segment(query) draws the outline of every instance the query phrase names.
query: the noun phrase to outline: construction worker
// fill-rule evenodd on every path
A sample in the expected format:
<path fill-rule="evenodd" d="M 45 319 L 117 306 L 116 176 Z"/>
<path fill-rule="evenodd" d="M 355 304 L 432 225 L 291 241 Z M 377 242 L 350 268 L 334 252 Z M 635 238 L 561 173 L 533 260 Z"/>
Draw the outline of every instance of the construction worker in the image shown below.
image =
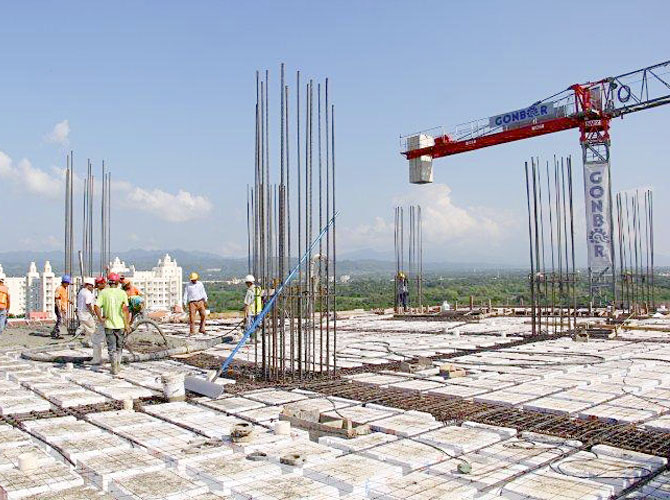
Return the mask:
<path fill-rule="evenodd" d="M 143 295 L 139 289 L 133 285 L 131 281 L 128 279 L 124 279 L 126 280 L 121 283 L 123 289 L 126 293 L 128 297 L 138 296 L 142 296 Z"/>
<path fill-rule="evenodd" d="M 138 288 L 134 286 L 130 280 L 126 278 L 122 284 L 122 288 L 128 296 L 129 302 L 129 308 L 131 315 L 130 323 L 132 324 L 136 316 L 142 312 L 144 305 L 144 300 L 141 292 Z"/>
<path fill-rule="evenodd" d="M 9 289 L 4 283 L 4 277 L 0 277 L 0 334 L 2 334 L 6 326 L 11 303 Z"/>
<path fill-rule="evenodd" d="M 51 333 L 51 337 L 55 339 L 60 339 L 64 338 L 60 334 L 60 329 L 66 316 L 69 303 L 69 296 L 68 289 L 72 282 L 71 277 L 67 274 L 62 276 L 61 281 L 61 285 L 56 288 L 54 309 L 56 316 L 56 323 Z"/>
<path fill-rule="evenodd" d="M 396 288 L 396 292 L 397 296 L 396 301 L 396 306 L 399 312 L 405 312 L 407 308 L 408 302 L 409 292 L 407 280 L 406 275 L 402 271 L 397 274 Z"/>
<path fill-rule="evenodd" d="M 115 273 L 110 273 L 107 278 L 109 287 L 101 291 L 97 299 L 95 310 L 97 316 L 100 322 L 104 322 L 105 331 L 105 335 L 111 367 L 111 374 L 116 375 L 120 370 L 121 358 L 124 339 L 124 333 L 128 330 L 129 324 L 128 298 L 125 292 L 118 287 L 119 283 L 119 276 Z"/>
<path fill-rule="evenodd" d="M 84 285 L 79 292 L 77 296 L 77 316 L 79 323 L 79 325 L 75 333 L 76 335 L 83 334 L 93 335 L 96 331 L 95 312 L 94 308 L 95 302 L 95 296 L 93 292 L 95 285 L 95 280 L 92 278 L 84 278 Z"/>
<path fill-rule="evenodd" d="M 255 284 L 255 277 L 250 274 L 245 277 L 245 282 L 247 289 L 244 300 L 244 315 L 246 319 L 246 325 L 245 330 L 248 330 L 251 326 L 256 317 L 261 311 L 263 306 L 262 301 L 262 292 L 260 287 Z"/>
<path fill-rule="evenodd" d="M 102 364 L 102 348 L 105 337 L 104 324 L 100 323 L 96 325 L 95 332 L 92 334 L 91 339 L 93 353 L 92 357 L 91 364 L 98 365 Z M 103 276 L 98 276 L 95 280 L 95 290 L 98 297 L 104 288 L 105 289 L 107 285 L 106 280 Z M 95 313 L 95 306 L 94 308 L 94 315 Z"/>
<path fill-rule="evenodd" d="M 189 317 L 190 331 L 189 335 L 195 334 L 195 320 L 196 312 L 200 315 L 200 320 L 199 333 L 206 334 L 205 327 L 206 311 L 208 307 L 208 297 L 203 284 L 199 280 L 199 276 L 197 272 L 192 272 L 189 277 L 190 282 L 185 286 L 183 302 L 188 309 Z"/>

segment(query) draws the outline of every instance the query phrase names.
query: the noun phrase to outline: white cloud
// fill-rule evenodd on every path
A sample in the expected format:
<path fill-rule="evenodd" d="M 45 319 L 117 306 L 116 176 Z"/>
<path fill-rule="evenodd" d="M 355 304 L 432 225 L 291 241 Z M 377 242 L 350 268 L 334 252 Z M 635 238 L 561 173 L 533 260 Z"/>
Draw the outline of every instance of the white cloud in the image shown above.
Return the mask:
<path fill-rule="evenodd" d="M 69 143 L 69 135 L 71 130 L 70 127 L 69 122 L 67 119 L 60 122 L 56 123 L 52 130 L 45 135 L 45 141 L 51 143 L 57 144 L 65 146 Z"/>
<path fill-rule="evenodd" d="M 16 163 L 4 152 L 0 151 L 0 178 L 8 181 L 19 191 L 55 199 L 61 195 L 64 187 L 62 171 L 56 168 L 52 168 L 52 172 L 50 173 L 42 169 L 34 167 L 29 160 L 23 159 Z"/>
<path fill-rule="evenodd" d="M 209 214 L 214 207 L 207 197 L 198 195 L 194 195 L 184 190 L 179 190 L 176 194 L 172 194 L 159 189 L 146 190 L 139 187 L 134 187 L 126 196 L 125 202 L 136 209 L 148 212 L 164 220 L 171 222 L 183 222 L 203 217 Z"/>
<path fill-rule="evenodd" d="M 119 205 L 124 208 L 146 212 L 169 222 L 183 222 L 207 216 L 214 207 L 207 197 L 180 190 L 175 195 L 157 188 L 145 189 L 123 180 L 113 181 L 113 188 L 117 193 L 121 193 L 121 197 L 113 196 L 113 208 L 115 208 L 115 200 L 120 200 Z M 49 170 L 41 169 L 33 166 L 29 160 L 23 159 L 16 163 L 5 153 L 0 150 L 0 179 L 8 181 L 18 192 L 57 200 L 63 198 L 65 185 L 65 170 L 58 167 L 53 167 Z M 81 193 L 84 181 L 75 175 L 74 181 L 75 191 Z M 100 192 L 99 182 L 95 191 Z"/>
<path fill-rule="evenodd" d="M 502 211 L 486 207 L 466 207 L 455 205 L 451 195 L 451 188 L 445 184 L 431 184 L 395 198 L 393 203 L 400 206 L 418 205 L 422 207 L 424 251 L 429 252 L 431 248 L 448 248 L 464 255 L 471 251 L 481 252 L 482 247 L 500 247 L 518 234 L 519 226 L 518 215 L 511 211 Z M 342 246 L 349 250 L 369 248 L 378 251 L 393 252 L 394 227 L 391 208 L 388 218 L 376 217 L 370 222 L 365 222 L 353 227 L 342 227 Z M 405 236 L 409 235 L 409 212 L 405 208 Z"/>

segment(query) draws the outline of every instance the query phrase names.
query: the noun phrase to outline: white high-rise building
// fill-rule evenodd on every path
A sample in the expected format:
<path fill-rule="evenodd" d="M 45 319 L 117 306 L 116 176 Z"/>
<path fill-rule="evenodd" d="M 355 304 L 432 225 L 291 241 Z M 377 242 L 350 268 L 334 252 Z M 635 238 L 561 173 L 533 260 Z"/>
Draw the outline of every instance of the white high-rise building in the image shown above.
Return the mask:
<path fill-rule="evenodd" d="M 128 266 L 117 257 L 110 265 L 110 271 L 125 275 L 143 293 L 147 310 L 169 310 L 182 303 L 183 292 L 182 285 L 182 269 L 167 253 L 151 271 L 137 271 L 134 266 Z M 36 264 L 32 261 L 25 276 L 21 277 L 7 277 L 0 264 L 0 274 L 5 280 L 5 284 L 9 289 L 11 300 L 10 314 L 16 316 L 30 316 L 30 313 L 38 313 L 49 319 L 54 319 L 55 292 L 60 283 L 61 277 L 54 274 L 50 262 L 46 260 L 42 272 L 38 273 Z M 79 278 L 73 276 L 75 283 L 69 288 L 74 295 L 79 288 Z"/>
<path fill-rule="evenodd" d="M 149 271 L 137 271 L 133 265 L 129 266 L 117 257 L 110 265 L 110 271 L 123 275 L 127 278 L 142 292 L 145 299 L 145 305 L 148 310 L 169 310 L 177 305 L 181 305 L 183 296 L 182 282 L 183 274 L 182 268 L 167 254 Z"/>

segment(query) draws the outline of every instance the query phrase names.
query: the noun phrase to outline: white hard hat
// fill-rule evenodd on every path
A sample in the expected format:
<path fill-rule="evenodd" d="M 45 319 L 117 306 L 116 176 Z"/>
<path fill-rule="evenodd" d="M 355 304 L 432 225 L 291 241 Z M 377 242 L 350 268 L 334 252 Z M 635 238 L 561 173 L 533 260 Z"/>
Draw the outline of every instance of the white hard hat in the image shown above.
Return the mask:
<path fill-rule="evenodd" d="M 95 286 L 95 279 L 91 277 L 88 277 L 84 279 L 84 285 L 90 285 Z"/>
<path fill-rule="evenodd" d="M 245 283 L 254 283 L 255 281 L 255 277 L 252 275 L 250 274 L 245 277 Z"/>

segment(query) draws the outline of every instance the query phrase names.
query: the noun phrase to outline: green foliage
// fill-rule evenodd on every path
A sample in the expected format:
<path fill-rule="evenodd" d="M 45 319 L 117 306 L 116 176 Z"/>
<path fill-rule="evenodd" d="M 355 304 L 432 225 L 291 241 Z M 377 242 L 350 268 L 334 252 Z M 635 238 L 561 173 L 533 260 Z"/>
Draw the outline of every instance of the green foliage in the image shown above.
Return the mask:
<path fill-rule="evenodd" d="M 530 303 L 530 295 L 527 274 L 522 272 L 511 272 L 506 274 L 488 273 L 469 273 L 458 275 L 447 275 L 429 274 L 425 276 L 423 288 L 424 294 L 424 305 L 438 306 L 445 300 L 452 304 L 467 305 L 472 295 L 476 305 L 486 304 L 490 298 L 493 305 L 517 305 Z M 393 307 L 395 285 L 393 280 L 387 277 L 353 277 L 348 283 L 336 285 L 338 310 L 385 308 Z M 207 283 L 211 309 L 216 312 L 241 310 L 246 288 L 244 284 L 234 285 L 218 282 Z M 663 276 L 659 273 L 656 277 L 655 286 L 656 303 L 670 302 L 670 276 Z M 585 306 L 588 302 L 588 291 L 585 279 L 581 279 L 577 291 L 577 305 Z M 410 281 L 410 306 L 416 305 L 416 282 Z M 547 294 L 551 297 L 551 286 L 547 285 Z M 554 290 L 558 302 L 558 288 Z"/>

